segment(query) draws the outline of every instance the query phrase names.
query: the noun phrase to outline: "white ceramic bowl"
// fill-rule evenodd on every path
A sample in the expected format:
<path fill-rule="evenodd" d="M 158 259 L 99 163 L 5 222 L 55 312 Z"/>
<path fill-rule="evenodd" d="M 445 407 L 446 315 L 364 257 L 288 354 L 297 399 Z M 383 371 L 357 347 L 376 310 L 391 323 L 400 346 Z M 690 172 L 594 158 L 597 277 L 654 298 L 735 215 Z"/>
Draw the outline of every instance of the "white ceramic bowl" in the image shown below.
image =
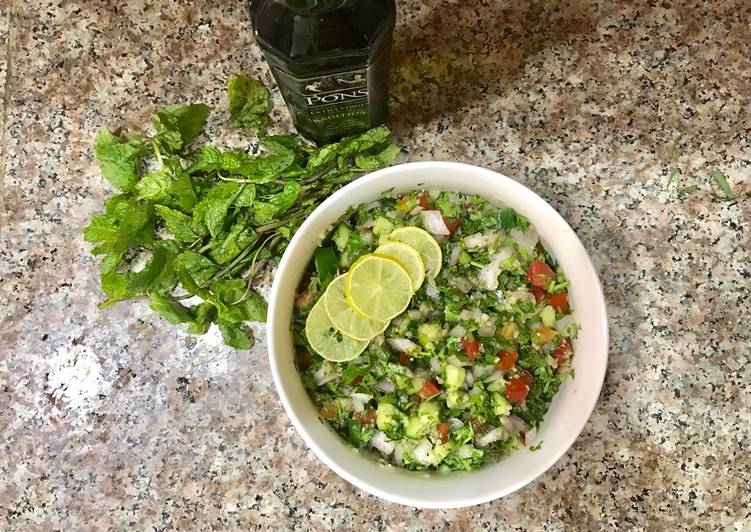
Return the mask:
<path fill-rule="evenodd" d="M 271 290 L 268 318 L 268 335 L 270 363 L 280 398 L 295 428 L 317 456 L 339 475 L 359 488 L 390 501 L 423 508 L 453 508 L 483 503 L 516 491 L 546 471 L 565 453 L 581 432 L 597 402 L 606 371 L 608 352 L 608 336 L 606 308 L 597 274 L 583 246 L 572 229 L 551 206 L 529 189 L 507 177 L 492 171 L 470 165 L 446 162 L 421 162 L 398 165 L 374 172 L 347 185 L 324 201 L 305 221 L 292 239 L 281 260 Z M 315 250 L 331 225 L 349 208 L 376 200 L 387 190 L 409 191 L 420 187 L 481 195 L 515 209 L 534 224 L 546 249 L 555 257 L 570 281 L 569 298 L 582 329 L 574 344 L 575 379 L 567 379 L 554 399 L 537 435 L 537 441 L 543 441 L 540 450 L 521 449 L 496 464 L 491 464 L 475 472 L 419 473 L 380 464 L 366 453 L 357 452 L 347 446 L 337 434 L 318 418 L 317 411 L 304 389 L 293 361 L 294 350 L 290 327 L 296 288 Z"/>

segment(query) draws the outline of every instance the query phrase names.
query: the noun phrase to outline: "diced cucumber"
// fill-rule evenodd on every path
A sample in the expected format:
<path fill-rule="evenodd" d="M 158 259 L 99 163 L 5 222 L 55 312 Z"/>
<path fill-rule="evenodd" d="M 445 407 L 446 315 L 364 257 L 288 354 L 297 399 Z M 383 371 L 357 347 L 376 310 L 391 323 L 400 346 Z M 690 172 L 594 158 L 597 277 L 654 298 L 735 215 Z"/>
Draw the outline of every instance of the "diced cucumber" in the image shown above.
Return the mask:
<path fill-rule="evenodd" d="M 403 415 L 393 404 L 381 402 L 378 405 L 376 412 L 376 424 L 380 431 L 390 431 L 398 427 L 403 416 Z"/>
<path fill-rule="evenodd" d="M 549 306 L 544 307 L 540 313 L 541 320 L 545 326 L 551 327 L 555 324 L 556 318 L 555 310 L 552 306 L 548 305 Z"/>
<path fill-rule="evenodd" d="M 445 368 L 445 384 L 447 388 L 460 388 L 464 384 L 466 373 L 465 369 L 462 367 L 457 367 L 451 364 L 447 364 Z"/>
<path fill-rule="evenodd" d="M 451 389 L 446 394 L 446 404 L 448 408 L 453 409 L 466 409 L 469 403 L 467 394 L 457 389 Z"/>
<path fill-rule="evenodd" d="M 431 422 L 438 421 L 440 413 L 440 407 L 436 402 L 432 401 L 423 401 L 418 408 L 418 416 L 425 420 L 429 423 Z"/>
<path fill-rule="evenodd" d="M 415 377 L 410 380 L 409 387 L 406 391 L 410 394 L 418 393 L 422 388 L 425 383 L 425 379 L 419 377 Z"/>
<path fill-rule="evenodd" d="M 405 436 L 415 439 L 420 439 L 426 432 L 428 428 L 428 424 L 425 420 L 418 416 L 416 417 L 411 417 L 407 422 L 404 429 Z"/>
<path fill-rule="evenodd" d="M 499 392 L 505 390 L 506 383 L 504 379 L 500 378 L 487 385 L 486 389 L 489 391 L 494 392 Z"/>
<path fill-rule="evenodd" d="M 435 446 L 433 451 L 434 457 L 434 465 L 436 465 L 443 461 L 454 449 L 454 444 L 450 441 L 443 444 L 439 444 Z"/>
<path fill-rule="evenodd" d="M 459 264 L 466 266 L 470 264 L 472 260 L 471 256 L 467 251 L 463 250 L 460 253 L 458 260 Z"/>
<path fill-rule="evenodd" d="M 501 394 L 497 392 L 493 392 L 491 396 L 494 404 L 494 413 L 498 416 L 507 416 L 511 413 L 512 406 L 508 400 Z"/>
<path fill-rule="evenodd" d="M 422 346 L 427 348 L 432 347 L 439 342 L 442 336 L 442 332 L 440 324 L 433 322 L 429 322 L 427 323 L 423 323 L 419 325 L 417 330 L 418 340 Z"/>
<path fill-rule="evenodd" d="M 337 228 L 332 239 L 335 244 L 340 252 L 344 250 L 347 245 L 348 239 L 349 241 L 350 231 L 345 224 L 340 224 Z"/>
<path fill-rule="evenodd" d="M 393 223 L 386 218 L 379 216 L 375 221 L 373 228 L 373 233 L 376 235 L 385 235 L 390 233 L 393 231 L 394 227 Z"/>

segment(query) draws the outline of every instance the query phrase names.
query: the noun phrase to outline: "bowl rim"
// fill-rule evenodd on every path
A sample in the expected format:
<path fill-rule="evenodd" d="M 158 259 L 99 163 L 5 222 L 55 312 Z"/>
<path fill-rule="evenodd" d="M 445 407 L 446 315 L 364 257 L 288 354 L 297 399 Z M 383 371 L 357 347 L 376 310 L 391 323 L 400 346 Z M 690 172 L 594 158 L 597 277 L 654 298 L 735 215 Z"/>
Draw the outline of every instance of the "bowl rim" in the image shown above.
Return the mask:
<path fill-rule="evenodd" d="M 290 241 L 277 267 L 269 297 L 267 344 L 268 357 L 277 393 L 289 419 L 304 442 L 322 462 L 346 481 L 364 491 L 388 501 L 419 508 L 447 509 L 466 507 L 486 503 L 511 494 L 537 479 L 565 455 L 583 431 L 600 399 L 609 361 L 609 322 L 606 303 L 598 273 L 586 249 L 576 233 L 564 218 L 547 201 L 525 185 L 499 172 L 478 165 L 448 161 L 433 160 L 398 164 L 372 172 L 349 183 L 332 194 L 307 216 Z M 567 440 L 556 442 L 556 452 L 533 476 L 514 482 L 510 488 L 500 489 L 485 496 L 460 495 L 450 503 L 434 502 L 394 494 L 382 489 L 341 467 L 319 445 L 307 430 L 295 411 L 282 383 L 273 326 L 281 290 L 279 272 L 283 271 L 291 260 L 295 249 L 304 238 L 304 228 L 312 222 L 318 212 L 322 212 L 329 204 L 338 202 L 353 190 L 403 170 L 417 168 L 427 171 L 436 167 L 469 171 L 491 173 L 507 186 L 517 187 L 525 193 L 540 200 L 548 210 L 570 230 L 576 243 L 584 250 L 585 259 L 583 263 L 595 284 L 597 310 L 602 316 L 601 328 L 598 332 L 604 340 L 604 357 L 601 374 L 597 376 L 597 393 L 593 395 L 594 399 L 586 409 L 586 415 L 577 416 L 576 429 Z M 289 324 L 278 324 L 287 328 Z M 351 208 L 357 205 L 347 204 Z M 388 191 L 388 186 L 382 192 Z"/>

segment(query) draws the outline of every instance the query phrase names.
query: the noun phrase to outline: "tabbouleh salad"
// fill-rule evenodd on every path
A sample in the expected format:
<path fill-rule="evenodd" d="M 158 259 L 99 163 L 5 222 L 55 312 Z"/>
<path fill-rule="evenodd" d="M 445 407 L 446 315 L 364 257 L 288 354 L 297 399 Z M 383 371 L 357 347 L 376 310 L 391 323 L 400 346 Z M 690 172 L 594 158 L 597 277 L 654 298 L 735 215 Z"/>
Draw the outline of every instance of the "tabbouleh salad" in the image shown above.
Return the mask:
<path fill-rule="evenodd" d="M 352 210 L 339 221 L 318 249 L 298 292 L 292 326 L 296 347 L 296 363 L 306 390 L 319 409 L 319 416 L 355 448 L 370 450 L 386 462 L 414 470 L 474 470 L 530 443 L 562 381 L 571 375 L 572 341 L 578 329 L 568 303 L 566 278 L 540 243 L 534 227 L 513 209 L 496 206 L 483 197 L 456 193 L 416 191 L 399 197 L 388 197 Z"/>

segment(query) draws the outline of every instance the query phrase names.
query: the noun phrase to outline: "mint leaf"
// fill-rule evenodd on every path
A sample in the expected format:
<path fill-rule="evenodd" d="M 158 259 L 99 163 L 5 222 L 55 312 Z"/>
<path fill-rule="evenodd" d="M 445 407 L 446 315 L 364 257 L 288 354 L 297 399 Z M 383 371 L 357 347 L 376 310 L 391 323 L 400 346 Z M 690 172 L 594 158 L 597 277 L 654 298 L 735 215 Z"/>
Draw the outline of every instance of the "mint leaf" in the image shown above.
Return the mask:
<path fill-rule="evenodd" d="M 260 82 L 245 76 L 234 74 L 229 77 L 227 90 L 231 125 L 238 127 L 246 127 L 261 128 L 265 126 L 267 122 L 269 109 L 269 95 L 267 90 Z"/>
<path fill-rule="evenodd" d="M 282 191 L 271 196 L 267 202 L 256 201 L 253 206 L 254 222 L 259 225 L 266 224 L 279 214 L 284 212 L 295 203 L 301 194 L 302 188 L 300 184 L 294 181 L 288 181 L 285 185 Z"/>
<path fill-rule="evenodd" d="M 219 270 L 219 266 L 203 255 L 191 250 L 185 250 L 178 255 L 175 259 L 175 267 L 184 270 L 198 286 L 202 286 L 206 284 L 213 275 Z M 196 293 L 194 290 L 186 286 L 183 287 L 192 293 Z"/>
<path fill-rule="evenodd" d="M 150 301 L 149 307 L 170 323 L 177 324 L 191 322 L 193 319 L 187 308 L 175 300 L 169 297 L 159 294 L 153 293 L 149 295 Z"/>
<path fill-rule="evenodd" d="M 229 279 L 211 282 L 210 291 L 228 307 L 228 311 L 221 314 L 220 318 L 226 321 L 234 323 L 245 321 L 254 321 L 265 322 L 266 318 L 267 307 L 266 303 L 260 295 L 248 287 L 247 281 L 240 279 Z"/>
<path fill-rule="evenodd" d="M 188 332 L 192 334 L 205 334 L 208 330 L 217 313 L 216 308 L 213 304 L 205 302 L 191 308 L 193 319 L 188 328 Z"/>
<path fill-rule="evenodd" d="M 390 144 L 375 154 L 357 154 L 355 157 L 355 163 L 358 168 L 365 170 L 375 170 L 390 165 L 394 161 L 400 150 L 396 145 Z"/>
<path fill-rule="evenodd" d="M 148 153 L 148 148 L 142 143 L 135 139 L 126 142 L 114 135 L 105 127 L 101 126 L 97 132 L 94 145 L 95 155 L 98 162 L 102 176 L 117 188 L 126 192 L 132 190 L 140 176 L 142 157 Z"/>
<path fill-rule="evenodd" d="M 241 191 L 242 185 L 234 182 L 220 182 L 208 190 L 206 196 L 195 206 L 194 215 L 196 221 L 205 223 L 212 237 L 216 237 L 223 232 L 224 224 L 228 210 L 234 199 L 238 196 Z"/>
<path fill-rule="evenodd" d="M 249 207 L 253 206 L 256 195 L 256 188 L 254 184 L 250 183 L 248 184 L 244 184 L 242 190 L 233 201 L 233 205 L 240 207 Z"/>
<path fill-rule="evenodd" d="M 226 344 L 237 349 L 249 349 L 254 345 L 255 340 L 251 332 L 240 325 L 231 323 L 225 321 L 219 320 L 217 324 L 222 334 L 223 339 Z"/>
<path fill-rule="evenodd" d="M 162 204 L 188 212 L 192 209 L 196 201 L 196 197 L 190 177 L 180 166 L 179 162 L 169 165 L 174 168 L 166 167 L 159 171 L 150 173 L 144 176 L 135 186 L 139 198 L 154 203 Z"/>
<path fill-rule="evenodd" d="M 152 116 L 152 122 L 157 134 L 156 137 L 159 143 L 169 151 L 177 152 L 192 141 L 200 132 L 204 126 L 210 110 L 207 105 L 200 103 L 198 104 L 176 104 L 165 107 Z"/>
<path fill-rule="evenodd" d="M 187 243 L 192 243 L 205 235 L 205 229 L 199 224 L 194 223 L 191 217 L 163 205 L 155 205 L 155 211 L 164 221 L 167 228 L 178 242 Z"/>
<path fill-rule="evenodd" d="M 212 248 L 209 254 L 216 263 L 222 265 L 227 264 L 240 254 L 245 248 L 257 239 L 257 235 L 253 229 L 247 227 L 245 222 L 241 220 L 234 224 L 226 236 L 221 240 L 213 243 Z"/>
<path fill-rule="evenodd" d="M 709 173 L 710 175 L 715 181 L 725 196 L 725 199 L 730 200 L 734 199 L 735 195 L 727 180 L 726 175 L 721 171 L 718 168 Z"/>

